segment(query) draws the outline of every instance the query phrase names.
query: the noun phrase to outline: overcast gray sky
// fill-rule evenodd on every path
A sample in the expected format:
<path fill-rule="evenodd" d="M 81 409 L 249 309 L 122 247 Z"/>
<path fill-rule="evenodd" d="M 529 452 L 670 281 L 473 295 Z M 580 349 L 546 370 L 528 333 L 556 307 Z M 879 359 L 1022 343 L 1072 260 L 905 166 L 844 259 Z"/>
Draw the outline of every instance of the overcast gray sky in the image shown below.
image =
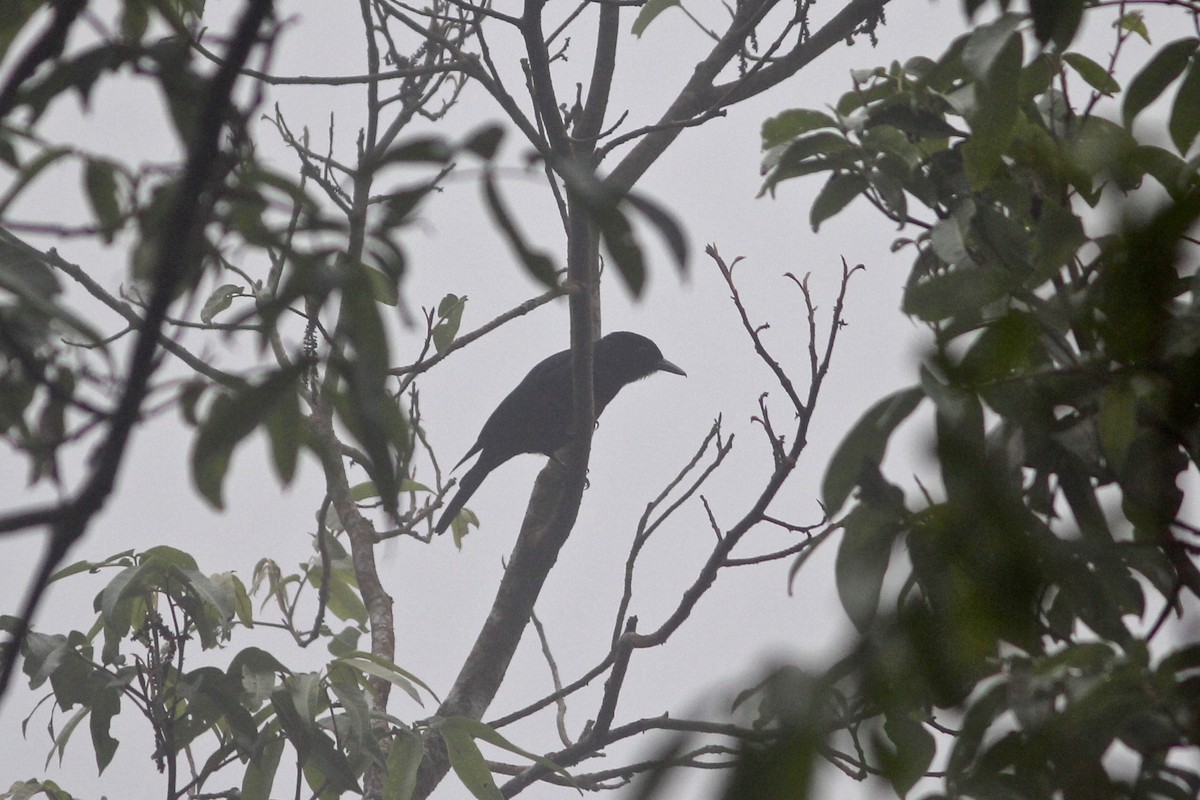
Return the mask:
<path fill-rule="evenodd" d="M 718 415 L 736 440 L 733 455 L 703 491 L 718 521 L 727 525 L 744 513 L 771 465 L 762 431 L 750 423 L 762 390 L 781 395 L 752 349 L 718 272 L 702 251 L 713 242 L 725 258 L 746 257 L 735 274 L 753 320 L 771 323 L 764 340 L 798 379 L 808 370 L 802 297 L 784 273 L 811 274 L 814 296 L 827 316 L 844 259 L 868 267 L 853 280 L 840 342 L 805 458 L 770 513 L 800 524 L 819 521 L 818 488 L 825 461 L 850 425 L 878 397 L 911 381 L 923 338 L 897 310 L 910 256 L 888 252 L 896 231 L 862 202 L 812 234 L 807 210 L 821 179 L 789 182 L 776 199 L 756 199 L 760 181 L 759 127 L 765 118 L 788 107 L 823 107 L 850 87 L 849 71 L 918 55 L 937 56 L 964 24 L 957 1 L 895 0 L 875 49 L 864 40 L 831 52 L 779 89 L 732 109 L 727 117 L 684 132 L 638 188 L 672 211 L 685 228 L 692 254 L 688 274 L 681 279 L 649 233 L 652 261 L 649 288 L 637 302 L 609 275 L 602 310 L 605 331 L 627 329 L 649 335 L 689 377 L 659 375 L 630 387 L 607 409 L 597 433 L 579 521 L 537 604 L 564 679 L 571 680 L 605 656 L 629 540 L 643 508 L 688 460 Z M 323 492 L 319 470 L 307 461 L 291 489 L 279 490 L 260 437 L 239 450 L 226 487 L 227 511 L 217 514 L 192 491 L 187 465 L 191 433 L 169 412 L 137 432 L 114 498 L 70 560 L 165 544 L 188 550 L 208 573 L 234 569 L 246 582 L 257 559 L 269 555 L 288 568 L 311 557 L 310 535 Z M 685 628 L 664 649 L 636 653 L 618 716 L 717 714 L 769 664 L 784 658 L 817 668 L 835 655 L 849 630 L 832 582 L 832 546 L 804 567 L 789 598 L 786 562 L 724 573 Z M 379 556 L 388 589 L 396 601 L 397 663 L 445 693 L 488 610 L 541 460 L 528 455 L 499 468 L 468 504 L 484 522 L 459 553 L 447 536 L 428 546 L 405 539 L 381 545 Z M 462 330 L 472 329 L 541 291 L 514 262 L 482 209 L 478 181 L 469 173 L 452 178 L 403 240 L 411 258 L 403 296 L 410 309 L 434 305 L 448 291 L 469 296 Z M 568 344 L 565 301 L 511 323 L 448 360 L 419 381 L 425 426 L 444 466 L 454 463 L 471 445 L 489 411 L 535 362 Z M 98 780 L 84 729 L 78 732 L 62 763 L 44 773 L 46 708 L 37 714 L 24 741 L 17 725 L 36 698 L 19 684 L 5 701 L 0 722 L 0 785 L 44 774 L 83 796 L 150 797 L 161 792 L 146 728 L 136 721 L 115 728 L 122 743 L 113 765 Z M 622 38 L 612 116 L 630 108 L 629 128 L 655 120 L 707 42 L 671 9 L 640 39 Z M 82 124 L 73 101 L 57 104 L 53 124 L 89 147 L 132 162 L 170 160 L 174 144 L 146 85 L 101 84 Z M 272 68 L 278 74 L 360 74 L 365 68 L 356 2 L 283 2 L 288 25 Z M 703 507 L 693 499 L 653 540 L 640 568 L 632 610 L 650 630 L 668 613 L 708 552 L 712 536 Z M 331 110 L 336 114 L 336 148 L 349 157 L 361 118 L 362 88 L 294 87 L 268 91 L 294 129 L 307 125 L 323 148 Z M 550 197 L 536 175 L 503 183 L 527 233 L 562 263 L 561 231 Z M 503 714 L 551 691 L 550 678 L 533 634 L 527 635 L 488 717 Z M 99 580 L 84 577 L 52 589 L 35 626 L 46 633 L 88 627 Z M 34 533 L 0 538 L 0 610 L 16 609 L 43 539 Z M 85 267 L 115 293 L 122 279 L 126 254 L 77 242 L 34 241 Z M 37 189 L 14 217 L 83 219 L 73 181 Z M 481 91 L 471 86 L 441 131 L 455 136 L 502 115 Z M 29 501 L 19 460 L 0 452 L 0 502 L 7 509 Z M 551 718 L 543 715 L 506 733 L 515 741 L 534 750 L 555 748 Z M 577 736 L 599 694 L 590 689 L 573 698 L 567 726 Z M 746 554 L 777 549 L 791 540 L 764 527 L 747 538 Z M 408 363 L 418 352 L 421 331 L 410 329 L 397 338 L 395 363 Z M 215 362 L 237 363 L 238 354 L 196 335 L 187 339 Z M 294 165 L 266 124 L 259 127 L 260 150 Z M 207 0 L 213 29 L 242 6 L 230 0 Z M 430 714 L 396 693 L 390 708 L 403 719 Z M 526 149 L 511 128 L 504 151 L 513 164 Z M 518 53 L 508 41 L 496 51 L 513 76 Z M 259 633 L 237 632 L 231 648 L 260 644 Z M 98 308 L 92 321 L 106 331 L 116 328 L 114 316 Z M 319 669 L 325 652 L 286 656 Z M 451 775 L 436 796 L 464 796 Z M 719 3 L 692 2 L 699 14 L 720 14 Z M 570 68 L 582 71 L 591 60 L 572 50 Z M 920 460 L 920 440 L 910 436 L 909 461 Z M 817 4 L 822 22 L 842 4 Z M 526 797 L 560 796 L 563 790 L 534 789 Z"/>

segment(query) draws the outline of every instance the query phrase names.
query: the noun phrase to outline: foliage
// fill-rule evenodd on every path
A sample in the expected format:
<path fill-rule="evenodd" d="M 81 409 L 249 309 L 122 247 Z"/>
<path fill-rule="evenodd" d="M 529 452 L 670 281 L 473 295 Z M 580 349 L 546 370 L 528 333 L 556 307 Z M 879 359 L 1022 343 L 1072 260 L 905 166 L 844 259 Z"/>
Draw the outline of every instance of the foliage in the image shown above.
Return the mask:
<path fill-rule="evenodd" d="M 787 450 L 762 410 L 774 466 L 742 518 L 720 536 L 667 620 L 646 634 L 629 611 L 638 553 L 666 517 L 696 493 L 731 450 L 717 420 L 694 457 L 651 505 L 635 534 L 612 634 L 598 631 L 602 660 L 587 674 L 491 725 L 482 722 L 580 505 L 592 432 L 590 344 L 599 328 L 601 257 L 636 297 L 649 271 L 640 231 L 650 231 L 681 268 L 688 252 L 681 226 L 660 204 L 638 193 L 635 184 L 681 132 L 723 115 L 728 106 L 784 83 L 825 50 L 862 34 L 875 35 L 885 0 L 862 0 L 817 31 L 808 29 L 809 1 L 747 0 L 714 24 L 687 17 L 714 44 L 698 63 L 684 65 L 676 99 L 637 128 L 607 119 L 620 35 L 632 20 L 639 33 L 669 4 L 649 3 L 635 21 L 621 3 L 583 4 L 576 11 L 530 1 L 519 16 L 490 2 L 359 0 L 366 74 L 301 77 L 272 75 L 272 55 L 288 28 L 272 0 L 233 3 L 227 25 L 201 0 L 126 0 L 108 2 L 0 2 L 0 168 L 8 179 L 0 196 L 0 431 L 7 456 L 23 462 L 42 503 L 0 513 L 0 533 L 42 531 L 46 551 L 19 614 L 2 617 L 0 697 L 20 665 L 33 688 L 47 693 L 54 756 L 86 719 L 98 771 L 110 766 L 118 747 L 113 718 L 136 709 L 153 735 L 152 762 L 165 777 L 164 797 L 213 796 L 218 780 L 240 785 L 228 796 L 267 797 L 288 779 L 292 795 L 427 797 L 451 769 L 476 798 L 515 794 L 538 780 L 603 789 L 622 784 L 656 764 L 639 760 L 595 775 L 571 777 L 563 770 L 646 731 L 683 730 L 742 739 L 757 732 L 662 713 L 620 724 L 616 706 L 634 652 L 666 644 L 723 570 L 738 565 L 729 552 L 756 524 L 797 464 L 841 323 L 848 268 L 819 354 L 815 300 L 799 280 L 810 332 L 808 393 L 795 390 L 747 320 L 746 330 L 787 391 L 795 426 Z M 451 486 L 426 435 L 415 381 L 497 327 L 565 295 L 569 299 L 576 415 L 570 451 L 543 471 L 494 604 L 457 681 L 435 709 L 415 718 L 388 705 L 393 686 L 419 703 L 433 696 L 427 685 L 395 663 L 394 605 L 375 564 L 375 549 L 384 539 L 429 546 L 431 516 Z M 321 470 L 313 557 L 293 573 L 265 557 L 248 588 L 231 571 L 206 575 L 192 555 L 165 545 L 67 565 L 67 552 L 95 532 L 135 436 L 163 409 L 177 410 L 192 435 L 189 462 L 196 494 L 223 509 L 230 464 L 260 431 L 279 484 L 290 484 L 305 453 Z M 454 172 L 477 179 L 498 239 L 545 291 L 480 328 L 462 332 L 466 295 L 456 291 L 410 319 L 403 278 L 413 269 L 405 239 L 429 199 Z M 90 134 L 91 110 L 106 94 L 150 86 L 144 114 L 161 113 L 174 139 L 163 163 L 123 163 Z M 561 702 L 600 675 L 608 675 L 593 724 L 547 758 L 513 745 L 496 729 Z M 346 145 L 332 119 L 325 144 L 266 102 L 277 83 L 344 86 L 362 98 L 361 127 Z M 526 231 L 503 193 L 513 138 L 530 153 L 525 174 L 539 176 L 560 214 L 564 238 L 551 250 Z M 111 576 L 96 598 L 95 617 L 58 634 L 30 627 L 48 585 L 94 573 Z M 574 107 L 560 100 L 571 37 L 592 37 L 593 70 Z M 474 83 L 503 121 L 464 131 L 446 123 L 467 83 Z M 119 291 L 98 280 L 100 264 L 74 264 L 56 248 L 72 240 L 102 246 L 122 260 Z M 331 655 L 319 668 L 299 669 L 270 646 L 272 635 L 301 647 L 321 642 Z M 82 221 L 68 203 L 25 218 L 37 191 L 62 192 L 64 176 L 78 187 Z M 6 797 L 72 796 L 50 780 L 14 783 Z M 702 756 L 730 753 L 728 744 L 705 744 L 671 762 L 711 767 Z M 504 64 L 489 43 L 514 33 L 522 52 Z M 484 761 L 479 741 L 519 757 L 516 766 Z M 777 561 L 809 546 L 805 542 L 739 565 Z M 455 524 L 456 545 L 479 518 L 467 512 Z M 267 139 L 292 160 L 282 169 L 271 155 Z M 735 296 L 733 273 L 711 250 Z M 213 342 L 237 356 L 211 360 Z M 99 323 L 96 302 L 117 316 Z"/>
<path fill-rule="evenodd" d="M 786 110 L 763 124 L 767 193 L 802 175 L 829 174 L 810 211 L 813 230 L 860 197 L 911 233 L 894 246 L 913 255 L 902 310 L 930 330 L 932 344 L 915 384 L 879 401 L 847 436 L 828 466 L 822 493 L 829 513 L 841 512 L 836 576 L 843 605 L 862 636 L 850 656 L 821 676 L 785 670 L 757 690 L 763 725 L 781 727 L 792 738 L 773 748 L 748 747 L 741 770 L 729 797 L 793 796 L 809 762 L 821 755 L 855 776 L 883 775 L 902 797 L 925 775 L 938 775 L 942 797 L 1192 798 L 1200 789 L 1194 758 L 1200 737 L 1195 600 L 1200 594 L 1200 526 L 1185 517 L 1182 483 L 1200 461 L 1200 309 L 1194 233 L 1200 213 L 1200 169 L 1192 154 L 1200 128 L 1200 40 L 1185 37 L 1143 54 L 1151 41 L 1138 3 L 1121 4 L 1107 66 L 1070 47 L 1082 12 L 1107 21 L 1105 4 L 1030 2 L 1033 17 L 1010 10 L 951 43 L 943 55 L 856 73 L 853 87 L 830 110 Z M 932 409 L 938 474 L 907 493 L 882 467 L 897 428 L 919 408 Z M 1164 131 L 1144 112 L 1159 97 L 1169 98 Z M 1130 57 L 1142 64 L 1122 89 L 1117 65 Z M 1193 28 L 1200 10 L 1186 2 L 1171 12 Z"/>

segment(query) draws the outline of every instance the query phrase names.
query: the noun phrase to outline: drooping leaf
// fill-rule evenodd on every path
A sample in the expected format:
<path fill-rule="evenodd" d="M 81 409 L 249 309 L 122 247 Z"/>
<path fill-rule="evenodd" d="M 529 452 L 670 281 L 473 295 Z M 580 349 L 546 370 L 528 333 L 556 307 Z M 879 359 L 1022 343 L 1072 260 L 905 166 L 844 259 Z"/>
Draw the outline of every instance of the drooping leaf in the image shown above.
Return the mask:
<path fill-rule="evenodd" d="M 882 460 L 892 433 L 913 411 L 925 395 L 917 386 L 888 395 L 871 407 L 844 438 L 832 457 L 826 470 L 822 488 L 823 504 L 827 513 L 832 516 L 841 508 L 855 486 L 859 483 L 864 465 L 872 465 L 877 468 Z"/>
<path fill-rule="evenodd" d="M 114 235 L 122 223 L 122 213 L 120 205 L 119 188 L 117 180 L 118 170 L 113 162 L 102 159 L 88 159 L 84 170 L 85 182 L 85 191 L 105 243 L 111 243 Z"/>
<path fill-rule="evenodd" d="M 866 178 L 856 173 L 836 173 L 831 176 L 814 201 L 810 213 L 810 224 L 814 232 L 818 231 L 821 223 L 840 212 L 854 199 L 864 192 L 869 184 Z"/>
<path fill-rule="evenodd" d="M 1126 127 L 1130 127 L 1137 116 L 1160 96 L 1167 87 L 1187 68 L 1189 60 L 1200 44 L 1200 39 L 1190 37 L 1167 44 L 1154 55 L 1142 70 L 1129 81 L 1126 91 L 1122 110 L 1123 120 Z"/>
<path fill-rule="evenodd" d="M 1172 106 L 1168 126 L 1172 141 L 1181 154 L 1187 155 L 1200 130 L 1200 57 L 1193 57 L 1190 65 L 1181 82 Z"/>
<path fill-rule="evenodd" d="M 490 172 L 486 172 L 483 181 L 487 206 L 496 224 L 524 268 L 536 279 L 548 287 L 554 287 L 557 283 L 557 271 L 551 258 L 544 252 L 532 248 L 516 225 L 501 197 Z"/>
<path fill-rule="evenodd" d="M 497 786 L 489 768 L 472 736 L 461 727 L 453 724 L 444 724 L 437 729 L 444 742 L 451 767 L 461 782 L 476 800 L 503 800 L 503 795 Z"/>
<path fill-rule="evenodd" d="M 897 532 L 896 518 L 893 508 L 879 508 L 864 502 L 852 510 L 847 516 L 843 525 L 844 533 L 838 549 L 835 564 L 835 576 L 839 599 L 848 616 L 859 632 L 865 632 L 876 617 L 882 585 L 890 559 L 893 542 Z"/>
<path fill-rule="evenodd" d="M 666 9 L 680 4 L 680 0 L 647 0 L 640 10 L 632 25 L 632 33 L 640 38 L 651 22 Z"/>
<path fill-rule="evenodd" d="M 223 485 L 232 454 L 241 441 L 258 427 L 283 402 L 297 391 L 296 383 L 299 367 L 292 366 L 275 372 L 259 383 L 216 398 L 208 415 L 200 427 L 192 451 L 192 465 L 193 479 L 202 496 L 217 508 L 223 508 Z"/>

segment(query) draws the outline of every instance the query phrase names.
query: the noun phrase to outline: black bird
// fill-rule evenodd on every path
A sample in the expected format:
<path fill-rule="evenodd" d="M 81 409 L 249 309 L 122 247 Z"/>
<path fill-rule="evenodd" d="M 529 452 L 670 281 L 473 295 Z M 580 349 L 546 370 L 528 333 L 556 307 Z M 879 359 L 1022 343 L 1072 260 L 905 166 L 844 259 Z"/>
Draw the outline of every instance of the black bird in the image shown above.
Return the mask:
<path fill-rule="evenodd" d="M 435 527 L 437 534 L 444 532 L 488 474 L 514 456 L 525 453 L 539 453 L 550 457 L 569 442 L 573 414 L 571 360 L 571 350 L 565 350 L 548 357 L 535 366 L 501 402 L 485 423 L 475 443 L 454 469 L 478 452 L 480 457 L 461 479 L 457 492 L 446 506 Z M 686 376 L 684 370 L 665 359 L 653 341 L 633 332 L 617 331 L 595 341 L 593 355 L 594 410 L 596 418 L 624 386 L 660 370 Z"/>

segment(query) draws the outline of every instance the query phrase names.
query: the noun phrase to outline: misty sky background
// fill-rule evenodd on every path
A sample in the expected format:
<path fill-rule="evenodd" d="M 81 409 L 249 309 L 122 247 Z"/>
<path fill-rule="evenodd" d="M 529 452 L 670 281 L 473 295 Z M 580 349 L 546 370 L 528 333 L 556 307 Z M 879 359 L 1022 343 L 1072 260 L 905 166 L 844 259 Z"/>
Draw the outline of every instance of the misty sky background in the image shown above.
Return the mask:
<path fill-rule="evenodd" d="M 769 513 L 799 525 L 819 522 L 819 483 L 831 451 L 862 412 L 879 398 L 914 381 L 916 362 L 928 340 L 898 309 L 913 253 L 888 251 L 900 231 L 861 200 L 813 234 L 807 212 L 824 177 L 787 182 L 775 198 L 760 198 L 760 126 L 765 118 L 791 107 L 825 108 L 851 87 L 850 72 L 920 55 L 936 58 L 966 26 L 958 1 L 894 0 L 874 49 L 865 38 L 837 47 L 772 92 L 731 108 L 727 117 L 684 131 L 636 188 L 672 212 L 686 233 L 691 253 L 686 275 L 677 274 L 653 230 L 638 229 L 651 258 L 644 297 L 633 300 L 612 269 L 603 279 L 603 328 L 648 334 L 689 376 L 658 375 L 629 387 L 607 408 L 595 437 L 580 517 L 536 605 L 564 680 L 572 681 L 606 655 L 629 543 L 644 508 L 689 460 L 718 415 L 735 450 L 702 491 L 723 527 L 743 516 L 772 466 L 763 430 L 751 423 L 761 392 L 783 397 L 743 330 L 720 274 L 703 249 L 712 242 L 727 261 L 744 256 L 734 275 L 752 320 L 771 324 L 763 340 L 803 388 L 807 383 L 807 328 L 802 295 L 783 273 L 808 274 L 824 338 L 844 259 L 867 267 L 851 281 L 842 331 L 804 458 Z M 218 514 L 193 491 L 187 462 L 194 433 L 172 409 L 136 431 L 113 498 L 67 561 L 166 544 L 191 552 L 205 573 L 234 570 L 248 583 L 254 563 L 268 555 L 289 571 L 309 559 L 323 487 L 319 466 L 307 456 L 290 488 L 280 489 L 260 433 L 238 449 L 226 485 L 226 511 Z M 735 694 L 783 660 L 818 669 L 842 652 L 852 631 L 834 589 L 832 541 L 806 564 L 788 595 L 789 560 L 724 571 L 682 630 L 664 647 L 634 653 L 617 721 L 662 714 L 721 717 Z M 483 523 L 458 552 L 447 535 L 427 545 L 406 538 L 377 548 L 382 580 L 395 601 L 397 662 L 445 696 L 486 615 L 543 458 L 523 456 L 496 470 L 468 504 Z M 402 301 L 415 316 L 449 292 L 469 297 L 461 330 L 469 331 L 542 291 L 515 260 L 487 215 L 475 166 L 467 161 L 421 209 L 419 222 L 399 237 L 409 254 Z M 569 344 L 565 298 L 514 321 L 449 358 L 418 381 L 425 429 L 445 470 L 467 452 L 488 414 L 534 363 Z M 62 761 L 45 770 L 47 705 L 34 716 L 24 739 L 19 725 L 39 697 L 19 677 L 0 709 L 0 785 L 45 775 L 81 797 L 154 797 L 164 785 L 150 759 L 150 731 L 127 703 L 113 729 L 122 746 L 98 779 L 85 725 L 77 731 Z M 154 88 L 146 81 L 104 79 L 84 116 L 73 97 L 57 101 L 46 121 L 64 139 L 128 163 L 169 162 L 179 154 Z M 622 36 L 608 124 L 628 108 L 627 130 L 656 121 L 710 43 L 674 8 L 663 14 L 641 38 Z M 285 26 L 270 67 L 276 75 L 363 74 L 366 64 L 357 3 L 290 1 L 279 5 Z M 503 192 L 529 238 L 565 266 L 557 211 L 539 173 L 519 174 L 527 146 L 480 87 L 469 85 L 445 123 L 414 129 L 458 138 L 487 122 L 505 124 Z M 651 540 L 639 563 L 631 612 L 651 631 L 671 612 L 711 547 L 713 534 L 699 498 L 692 498 Z M 335 118 L 334 150 L 351 164 L 365 96 L 363 87 L 267 87 L 264 114 L 276 103 L 294 131 L 308 126 L 318 152 L 326 146 L 331 111 Z M 11 213 L 13 219 L 84 223 L 89 220 L 76 172 L 67 168 L 40 182 Z M 486 721 L 520 707 L 553 690 L 535 635 L 528 629 Z M 46 633 L 89 628 L 93 596 L 114 573 L 69 580 L 50 589 L 34 627 Z M 0 537 L 0 614 L 17 610 L 44 539 L 37 532 Z M 23 237 L 84 267 L 114 295 L 125 278 L 127 240 L 107 249 L 87 241 Z M 289 667 L 319 669 L 329 658 L 321 644 L 299 653 L 282 634 L 237 629 L 224 652 L 194 655 L 190 667 L 222 662 L 246 645 L 274 648 Z M 0 452 L 0 504 L 11 510 L 50 496 L 44 488 L 28 490 L 22 459 Z M 908 426 L 886 472 L 905 486 L 928 459 L 920 425 Z M 246 345 L 192 331 L 182 342 L 214 364 L 236 368 Z M 552 710 L 502 732 L 532 751 L 555 749 Z M 581 25 L 556 88 L 568 100 L 592 63 Z M 733 554 L 748 555 L 785 548 L 795 537 L 761 524 Z M 265 122 L 256 126 L 259 154 L 295 175 L 296 161 Z M 603 680 L 571 697 L 566 724 L 574 737 L 593 713 Z M 518 40 L 512 35 L 492 42 L 514 95 L 521 99 Z M 577 768 L 581 772 L 623 764 L 661 740 L 645 736 Z M 1131 38 L 1124 64 L 1129 70 L 1176 35 L 1151 19 L 1153 45 Z M 409 364 L 419 353 L 422 331 L 398 324 L 392 362 Z M 117 315 L 72 289 L 91 322 L 106 333 L 117 330 Z M 208 0 L 205 25 L 222 32 L 243 3 Z M 1093 14 L 1084 35 L 1108 51 L 1114 14 Z M 687 796 L 710 797 L 720 773 L 686 777 Z M 389 710 L 405 720 L 432 714 L 394 691 Z M 840 796 L 872 796 L 875 786 L 839 779 Z M 825 1 L 814 6 L 814 31 L 842 6 Z M 721 4 L 692 2 L 687 7 L 718 24 Z M 467 793 L 450 774 L 434 797 L 462 797 Z M 522 797 L 560 797 L 570 790 L 534 786 Z M 791 423 L 785 404 L 774 402 L 777 430 Z M 63 465 L 68 488 L 82 473 L 77 463 Z M 122 360 L 131 338 L 110 346 Z M 627 147 L 600 166 L 605 174 Z M 236 280 L 214 275 L 209 287 Z M 207 788 L 224 789 L 234 773 Z M 423 463 L 415 478 L 432 479 Z"/>

